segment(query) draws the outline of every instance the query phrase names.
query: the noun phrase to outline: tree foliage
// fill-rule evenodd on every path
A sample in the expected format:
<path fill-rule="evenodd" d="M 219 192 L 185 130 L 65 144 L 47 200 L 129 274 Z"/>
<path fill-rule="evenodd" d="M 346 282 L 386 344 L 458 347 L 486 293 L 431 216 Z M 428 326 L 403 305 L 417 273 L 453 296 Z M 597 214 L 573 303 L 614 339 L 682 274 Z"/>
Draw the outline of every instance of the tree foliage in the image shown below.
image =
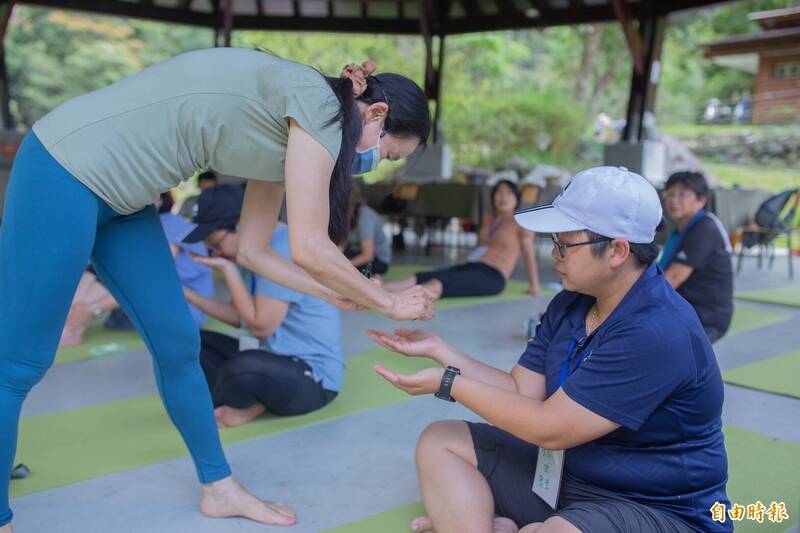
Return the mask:
<path fill-rule="evenodd" d="M 522 157 L 533 162 L 569 163 L 588 139 L 593 117 L 600 111 L 616 117 L 624 116 L 631 74 L 631 61 L 619 25 L 612 23 L 525 31 L 510 31 L 454 36 L 446 38 L 442 130 L 459 164 L 493 165 L 509 157 Z M 24 6 L 16 7 L 6 42 L 13 115 L 26 127 L 62 101 L 106 85 L 178 53 L 213 45 L 212 31 L 206 29 Z M 746 18 L 749 12 L 797 5 L 797 0 L 753 0 L 672 16 L 664 49 L 657 113 L 659 122 L 691 122 L 709 97 L 731 98 L 750 92 L 752 75 L 713 65 L 702 57 L 702 44 L 731 35 L 756 31 L 756 26 Z M 337 75 L 345 63 L 375 58 L 381 70 L 402 73 L 422 84 L 424 73 L 424 47 L 419 37 L 263 32 L 234 32 L 235 46 L 256 47 L 315 67 L 328 74 Z"/>

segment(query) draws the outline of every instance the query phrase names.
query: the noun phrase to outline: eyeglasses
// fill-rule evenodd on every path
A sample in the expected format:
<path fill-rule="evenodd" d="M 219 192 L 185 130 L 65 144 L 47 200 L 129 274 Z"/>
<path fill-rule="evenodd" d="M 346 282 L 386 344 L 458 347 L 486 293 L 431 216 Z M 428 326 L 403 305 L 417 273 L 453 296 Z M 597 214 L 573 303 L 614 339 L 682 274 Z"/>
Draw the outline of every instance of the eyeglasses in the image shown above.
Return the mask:
<path fill-rule="evenodd" d="M 213 243 L 206 239 L 206 245 L 208 249 L 219 251 L 222 244 L 227 237 L 231 233 L 229 230 L 225 230 L 225 232 L 221 238 L 217 239 L 217 241 Z"/>
<path fill-rule="evenodd" d="M 667 200 L 675 198 L 682 201 L 690 198 L 694 191 L 682 190 L 680 191 L 664 192 L 663 196 Z"/>
<path fill-rule="evenodd" d="M 568 248 L 581 246 L 604 242 L 608 242 L 614 240 L 607 237 L 603 237 L 583 242 L 575 243 L 563 243 L 558 240 L 557 234 L 553 233 L 551 237 L 553 245 L 558 251 L 560 258 L 563 259 L 566 257 L 566 249 Z"/>

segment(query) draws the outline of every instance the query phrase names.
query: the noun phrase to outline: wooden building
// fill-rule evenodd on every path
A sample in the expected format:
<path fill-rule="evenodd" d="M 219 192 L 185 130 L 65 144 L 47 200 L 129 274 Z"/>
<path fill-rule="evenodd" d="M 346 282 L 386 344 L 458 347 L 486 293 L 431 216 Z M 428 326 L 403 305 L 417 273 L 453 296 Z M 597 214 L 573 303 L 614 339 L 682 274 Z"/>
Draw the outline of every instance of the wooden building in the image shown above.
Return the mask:
<path fill-rule="evenodd" d="M 757 23 L 761 29 L 759 33 L 737 36 L 705 45 L 705 56 L 719 63 L 750 72 L 755 75 L 753 91 L 753 124 L 782 123 L 800 123 L 800 7 L 752 13 L 749 18 Z"/>

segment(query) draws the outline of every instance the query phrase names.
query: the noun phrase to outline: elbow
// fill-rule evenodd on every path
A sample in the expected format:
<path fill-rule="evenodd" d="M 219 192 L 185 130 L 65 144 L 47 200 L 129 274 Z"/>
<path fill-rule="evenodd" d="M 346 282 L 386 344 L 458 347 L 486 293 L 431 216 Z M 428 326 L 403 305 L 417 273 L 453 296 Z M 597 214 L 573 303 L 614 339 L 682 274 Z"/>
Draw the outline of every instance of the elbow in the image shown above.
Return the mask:
<path fill-rule="evenodd" d="M 309 250 L 305 249 L 305 247 L 296 247 L 292 246 L 291 253 L 291 259 L 294 263 L 302 268 L 307 271 L 310 271 L 313 267 L 314 262 L 311 254 Z"/>
<path fill-rule="evenodd" d="M 321 257 L 321 253 L 327 249 L 324 243 L 314 239 L 309 239 L 296 245 L 293 241 L 291 244 L 291 258 L 294 263 L 313 276 L 324 271 L 324 266 L 327 262 Z"/>
<path fill-rule="evenodd" d="M 263 341 L 269 338 L 274 332 L 268 330 L 264 328 L 254 328 L 250 330 L 252 336 L 261 341 Z"/>
<path fill-rule="evenodd" d="M 273 335 L 277 329 L 280 324 L 266 324 L 264 325 L 254 325 L 249 328 L 251 334 L 260 341 L 264 341 Z"/>
<path fill-rule="evenodd" d="M 566 449 L 568 446 L 567 440 L 560 436 L 548 436 L 544 438 L 537 438 L 538 442 L 533 443 L 541 448 L 549 450 L 559 450 Z"/>
<path fill-rule="evenodd" d="M 522 439 L 541 448 L 548 450 L 558 450 L 565 449 L 570 446 L 570 443 L 567 435 L 561 434 L 554 432 L 544 432 L 540 431 L 531 431 L 526 434 L 521 436 Z"/>
<path fill-rule="evenodd" d="M 254 270 L 253 266 L 255 261 L 254 260 L 255 251 L 251 249 L 245 248 L 238 248 L 235 260 L 237 264 L 249 270 Z"/>

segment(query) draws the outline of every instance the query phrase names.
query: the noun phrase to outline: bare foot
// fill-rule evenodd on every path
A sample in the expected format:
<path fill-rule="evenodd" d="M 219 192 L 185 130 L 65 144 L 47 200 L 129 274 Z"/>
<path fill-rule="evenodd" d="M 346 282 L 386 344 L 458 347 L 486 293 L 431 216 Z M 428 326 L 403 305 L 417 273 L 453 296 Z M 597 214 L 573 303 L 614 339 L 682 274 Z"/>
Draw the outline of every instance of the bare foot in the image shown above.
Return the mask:
<path fill-rule="evenodd" d="M 66 325 L 62 333 L 62 335 L 57 348 L 80 346 L 83 342 L 83 334 L 86 328 L 74 329 Z"/>
<path fill-rule="evenodd" d="M 0 533 L 13 533 L 13 529 L 11 525 L 12 524 L 7 524 L 7 525 L 0 527 Z"/>
<path fill-rule="evenodd" d="M 516 533 L 519 531 L 515 523 L 511 520 L 504 517 L 495 517 L 493 520 L 493 533 Z M 416 532 L 421 533 L 434 533 L 433 525 L 430 519 L 426 516 L 422 516 L 413 520 L 411 524 L 411 529 Z"/>
<path fill-rule="evenodd" d="M 200 508 L 202 514 L 212 518 L 243 517 L 264 524 L 271 525 L 290 526 L 296 524 L 296 516 L 291 509 L 280 503 L 261 500 L 248 492 L 230 476 L 217 482 L 202 485 L 202 493 Z M 0 533 L 5 533 L 0 528 Z"/>
<path fill-rule="evenodd" d="M 89 304 L 83 303 L 76 303 L 71 306 L 62 334 L 58 347 L 67 347 L 78 346 L 83 343 L 83 335 L 87 327 L 94 315 Z"/>
<path fill-rule="evenodd" d="M 258 402 L 251 407 L 244 409 L 238 409 L 227 406 L 221 406 L 215 409 L 215 416 L 218 428 L 230 428 L 240 426 L 254 419 L 263 414 L 265 410 L 265 406 Z"/>
<path fill-rule="evenodd" d="M 430 519 L 426 516 L 421 516 L 414 519 L 411 523 L 411 529 L 416 532 L 421 533 L 428 533 L 433 532 L 433 525 Z"/>

